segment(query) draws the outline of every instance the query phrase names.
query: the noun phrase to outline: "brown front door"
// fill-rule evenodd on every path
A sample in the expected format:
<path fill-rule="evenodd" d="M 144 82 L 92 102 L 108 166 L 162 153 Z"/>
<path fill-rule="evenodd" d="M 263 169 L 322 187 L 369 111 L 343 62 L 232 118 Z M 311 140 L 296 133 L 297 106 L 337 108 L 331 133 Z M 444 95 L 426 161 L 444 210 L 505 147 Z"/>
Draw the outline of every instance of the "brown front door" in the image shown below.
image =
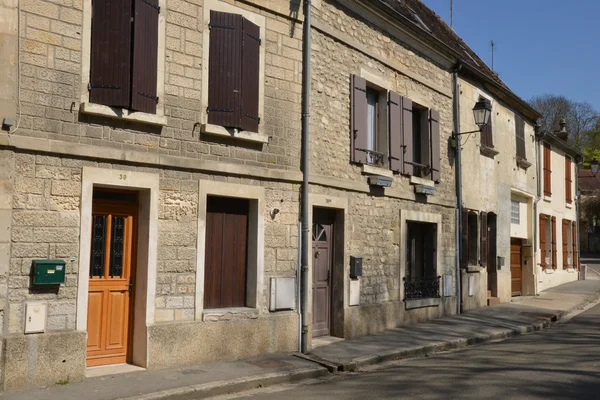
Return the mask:
<path fill-rule="evenodd" d="M 92 231 L 89 280 L 87 329 L 87 366 L 94 366 L 127 362 L 130 358 L 131 330 L 133 295 L 133 284 L 135 269 L 135 257 L 138 205 L 136 192 L 94 191 L 92 211 Z"/>
<path fill-rule="evenodd" d="M 322 210 L 315 209 L 314 212 L 312 234 L 312 243 L 313 257 L 312 261 L 313 277 L 313 336 L 321 336 L 330 334 L 330 319 L 331 301 L 332 251 L 333 216 Z"/>
<path fill-rule="evenodd" d="M 511 288 L 512 296 L 518 296 L 522 294 L 522 243 L 521 239 L 511 239 L 511 256 L 510 260 L 511 274 Z"/>

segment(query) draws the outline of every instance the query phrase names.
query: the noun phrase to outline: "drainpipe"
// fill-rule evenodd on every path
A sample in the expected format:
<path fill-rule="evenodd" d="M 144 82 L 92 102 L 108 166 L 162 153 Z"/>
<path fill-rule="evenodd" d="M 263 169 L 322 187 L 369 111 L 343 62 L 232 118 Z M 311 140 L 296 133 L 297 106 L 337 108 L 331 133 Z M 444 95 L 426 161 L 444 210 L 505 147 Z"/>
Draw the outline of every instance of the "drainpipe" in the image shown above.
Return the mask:
<path fill-rule="evenodd" d="M 543 140 L 544 133 L 540 131 L 541 128 L 537 123 L 534 128 L 535 132 L 535 148 L 536 170 L 536 174 L 537 194 L 533 204 L 533 246 L 534 252 L 533 267 L 535 272 L 537 269 L 537 265 L 538 257 L 541 257 L 538 251 L 537 239 L 538 233 L 538 204 L 541 199 L 541 186 L 540 177 L 541 173 L 540 170 L 541 166 L 540 159 L 540 145 L 542 138 Z M 534 295 L 537 294 L 537 290 L 538 278 L 536 273 L 534 272 Z"/>
<path fill-rule="evenodd" d="M 303 64 L 302 69 L 303 73 L 302 96 L 302 140 L 303 144 L 302 159 L 303 185 L 302 183 L 301 202 L 302 206 L 301 213 L 302 234 L 301 247 L 301 320 L 302 327 L 301 338 L 301 350 L 303 354 L 308 354 L 308 307 L 309 285 L 308 263 L 309 259 L 308 237 L 309 231 L 309 208 L 308 204 L 309 174 L 309 120 L 310 98 L 310 70 L 311 48 L 311 0 L 304 0 L 303 50 Z"/>
<path fill-rule="evenodd" d="M 461 238 L 462 226 L 462 187 L 461 164 L 461 143 L 460 136 L 455 136 L 456 162 L 456 167 L 455 171 L 456 175 L 456 227 L 455 231 L 456 249 L 456 254 L 455 258 L 456 266 L 456 280 L 457 302 L 457 314 L 461 314 L 461 268 L 460 263 L 462 251 L 462 242 Z M 453 129 L 455 133 L 460 133 L 460 110 L 458 74 L 463 66 L 459 63 L 453 73 L 453 125 Z"/>
<path fill-rule="evenodd" d="M 579 162 L 576 162 L 575 175 L 575 191 L 576 195 L 575 199 L 576 215 L 576 224 L 577 248 L 577 259 L 580 266 L 581 264 L 581 257 L 580 246 L 581 242 L 580 237 L 580 193 L 578 185 L 578 173 L 580 168 L 584 161 L 581 157 Z M 581 270 L 579 267 L 579 275 L 581 280 Z M 575 237 L 571 239 L 575 242 Z"/>

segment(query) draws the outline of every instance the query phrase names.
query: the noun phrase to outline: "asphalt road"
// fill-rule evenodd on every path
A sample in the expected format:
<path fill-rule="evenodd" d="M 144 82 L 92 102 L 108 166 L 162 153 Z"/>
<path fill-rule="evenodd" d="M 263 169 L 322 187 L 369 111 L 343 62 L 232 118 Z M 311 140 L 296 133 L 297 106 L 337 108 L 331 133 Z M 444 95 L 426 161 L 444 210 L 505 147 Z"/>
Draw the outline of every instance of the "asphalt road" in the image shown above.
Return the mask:
<path fill-rule="evenodd" d="M 400 361 L 375 370 L 354 374 L 340 375 L 320 381 L 269 388 L 225 398 L 250 399 L 355 399 L 359 400 L 376 399 L 512 399 L 540 399 L 551 400 L 574 399 L 600 399 L 600 305 L 596 305 L 566 322 L 557 324 L 546 330 L 500 342 L 470 347 L 462 350 L 418 359 Z"/>

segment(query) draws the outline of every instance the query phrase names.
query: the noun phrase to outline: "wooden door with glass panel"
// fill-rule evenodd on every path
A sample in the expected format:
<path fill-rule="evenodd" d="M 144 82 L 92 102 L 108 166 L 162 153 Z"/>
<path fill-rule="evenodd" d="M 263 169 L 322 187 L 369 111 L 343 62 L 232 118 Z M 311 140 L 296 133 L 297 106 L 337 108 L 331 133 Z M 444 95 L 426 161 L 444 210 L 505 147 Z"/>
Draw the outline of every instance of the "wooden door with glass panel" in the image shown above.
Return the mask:
<path fill-rule="evenodd" d="M 130 358 L 132 309 L 134 289 L 135 255 L 138 206 L 137 193 L 133 192 L 99 191 L 95 189 L 92 210 L 92 225 L 88 304 L 87 333 L 87 366 L 94 366 L 127 362 Z"/>

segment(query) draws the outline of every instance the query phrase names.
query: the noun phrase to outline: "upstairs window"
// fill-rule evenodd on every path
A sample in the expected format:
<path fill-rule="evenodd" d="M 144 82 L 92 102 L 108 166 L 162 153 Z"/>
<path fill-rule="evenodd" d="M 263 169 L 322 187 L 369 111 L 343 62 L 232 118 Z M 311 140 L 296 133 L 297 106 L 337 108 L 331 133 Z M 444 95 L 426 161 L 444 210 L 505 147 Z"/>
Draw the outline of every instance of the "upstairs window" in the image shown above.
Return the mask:
<path fill-rule="evenodd" d="M 481 142 L 481 146 L 485 147 L 489 149 L 493 149 L 494 148 L 493 139 L 493 112 L 492 112 L 489 118 L 489 119 L 488 123 L 483 126 L 481 130 L 481 134 L 480 136 Z"/>
<path fill-rule="evenodd" d="M 572 162 L 570 158 L 566 156 L 565 157 L 565 193 L 567 205 L 572 203 Z"/>
<path fill-rule="evenodd" d="M 463 208 L 461 222 L 461 238 L 462 242 L 461 265 L 462 267 L 466 267 L 470 265 L 479 265 L 478 254 L 478 233 L 479 235 L 478 226 L 478 216 L 477 212 L 464 209 Z"/>
<path fill-rule="evenodd" d="M 520 205 L 519 201 L 513 200 L 511 200 L 511 223 L 514 224 L 520 224 Z"/>
<path fill-rule="evenodd" d="M 550 197 L 552 194 L 551 188 L 552 178 L 551 173 L 552 175 L 551 164 L 551 146 L 544 142 L 543 151 L 543 174 L 544 196 Z"/>
<path fill-rule="evenodd" d="M 260 27 L 238 14 L 219 12 L 211 10 L 210 15 L 209 57 L 208 64 L 208 123 L 229 128 L 235 128 L 243 131 L 258 132 L 260 120 L 259 111 L 259 76 L 261 36 Z"/>
<path fill-rule="evenodd" d="M 414 104 L 410 98 L 401 96 L 395 92 L 377 88 L 360 76 L 351 75 L 351 162 L 373 165 L 390 169 L 395 172 L 411 176 L 418 176 L 440 182 L 440 140 L 439 113 L 435 110 Z"/>
<path fill-rule="evenodd" d="M 525 124 L 523 118 L 515 114 L 515 125 L 516 147 L 516 154 L 517 158 L 519 158 L 523 160 L 527 160 L 526 154 L 525 137 L 524 130 Z"/>
<path fill-rule="evenodd" d="M 93 0 L 92 7 L 90 69 L 90 78 L 88 86 L 89 102 L 114 107 L 120 107 L 142 112 L 155 114 L 158 100 L 157 93 L 158 27 L 158 17 L 160 10 L 157 0 Z"/>

